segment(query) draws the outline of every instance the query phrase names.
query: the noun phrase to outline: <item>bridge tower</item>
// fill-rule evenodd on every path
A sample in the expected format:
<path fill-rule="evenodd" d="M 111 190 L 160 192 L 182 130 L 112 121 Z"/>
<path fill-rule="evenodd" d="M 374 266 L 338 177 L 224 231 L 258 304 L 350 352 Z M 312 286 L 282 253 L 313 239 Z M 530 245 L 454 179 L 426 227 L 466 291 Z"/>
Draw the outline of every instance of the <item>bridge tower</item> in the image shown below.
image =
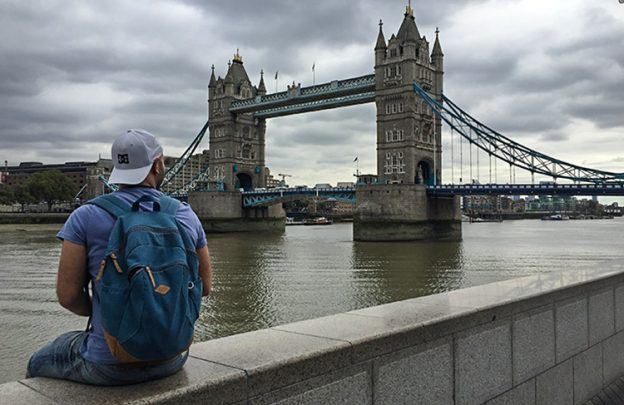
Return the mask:
<path fill-rule="evenodd" d="M 226 191 L 236 191 L 241 188 L 248 190 L 260 187 L 265 187 L 265 136 L 266 124 L 264 119 L 254 119 L 252 114 L 233 114 L 229 112 L 230 104 L 236 100 L 246 99 L 267 94 L 262 73 L 258 87 L 252 85 L 243 64 L 242 56 L 237 52 L 229 65 L 225 78 L 216 78 L 213 65 L 209 86 L 208 111 L 209 118 L 210 170 L 210 181 L 223 182 Z"/>
<path fill-rule="evenodd" d="M 378 184 L 358 187 L 356 191 L 356 208 L 353 231 L 354 239 L 362 241 L 451 240 L 461 239 L 461 215 L 458 197 L 436 197 L 428 194 L 426 186 L 439 184 L 441 180 L 441 120 L 437 118 L 423 100 L 414 92 L 413 85 L 415 81 L 441 101 L 443 88 L 443 63 L 444 57 L 440 43 L 438 29 L 432 52 L 425 36 L 421 37 L 415 21 L 413 9 L 408 5 L 402 23 L 396 35 L 392 35 L 386 43 L 381 21 L 375 49 L 375 99 L 377 110 L 377 170 Z"/>
<path fill-rule="evenodd" d="M 379 182 L 385 184 L 422 184 L 431 185 L 441 182 L 441 121 L 413 91 L 413 84 L 416 80 L 424 89 L 431 91 L 439 97 L 442 93 L 443 79 L 443 57 L 437 31 L 432 55 L 426 37 L 421 37 L 415 21 L 413 10 L 409 5 L 404 15 L 404 19 L 396 35 L 392 35 L 386 44 L 381 20 L 375 50 L 376 102 L 377 114 L 377 169 Z"/>

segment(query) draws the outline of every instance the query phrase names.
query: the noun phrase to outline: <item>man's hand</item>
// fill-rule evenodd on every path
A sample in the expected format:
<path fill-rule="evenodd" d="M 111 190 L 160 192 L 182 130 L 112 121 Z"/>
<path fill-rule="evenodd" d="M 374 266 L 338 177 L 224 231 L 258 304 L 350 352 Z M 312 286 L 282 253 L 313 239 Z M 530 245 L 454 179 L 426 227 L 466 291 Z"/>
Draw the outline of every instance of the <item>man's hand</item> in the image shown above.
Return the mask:
<path fill-rule="evenodd" d="M 207 296 L 211 293 L 212 278 L 212 274 L 211 263 L 209 253 L 207 246 L 196 250 L 198 256 L 199 262 L 199 274 L 202 280 L 202 296 Z"/>
<path fill-rule="evenodd" d="M 63 307 L 76 314 L 82 316 L 89 316 L 91 313 L 91 303 L 88 291 L 88 285 L 87 254 L 85 246 L 66 241 L 63 242 L 59 263 L 56 288 L 58 300 Z"/>

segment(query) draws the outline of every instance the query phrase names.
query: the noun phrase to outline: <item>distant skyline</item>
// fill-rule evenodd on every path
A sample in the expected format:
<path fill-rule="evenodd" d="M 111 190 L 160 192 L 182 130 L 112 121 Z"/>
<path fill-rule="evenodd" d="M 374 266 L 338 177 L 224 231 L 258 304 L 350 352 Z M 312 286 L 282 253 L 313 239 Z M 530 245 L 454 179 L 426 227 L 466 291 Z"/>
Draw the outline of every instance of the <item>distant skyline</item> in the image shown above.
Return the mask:
<path fill-rule="evenodd" d="M 109 157 L 111 141 L 126 128 L 145 128 L 161 139 L 167 155 L 179 156 L 207 120 L 206 89 L 213 63 L 218 75 L 225 76 L 228 61 L 239 48 L 252 83 L 257 84 L 263 68 L 269 92 L 275 91 L 275 72 L 279 70 L 279 91 L 292 82 L 312 85 L 314 63 L 316 83 L 372 73 L 379 18 L 383 19 L 386 38 L 397 31 L 408 1 L 384 0 L 294 2 L 284 0 L 211 2 L 184 0 L 86 2 L 82 1 L 22 1 L 0 1 L 0 143 L 0 160 L 15 164 L 25 160 L 53 163 Z M 473 0 L 437 2 L 426 0 L 412 2 L 419 31 L 432 43 L 438 26 L 445 59 L 445 93 L 480 120 L 520 143 L 569 162 L 609 171 L 624 172 L 624 6 L 616 0 L 602 1 Z M 375 109 L 373 104 L 268 120 L 266 162 L 274 173 L 290 173 L 292 185 L 353 180 L 356 155 L 362 172 L 375 172 Z M 449 131 L 445 131 L 443 182 L 450 182 Z M 517 181 L 530 181 L 530 176 L 517 172 Z M 481 181 L 487 171 L 482 155 Z M 459 177 L 458 160 L 455 167 L 455 182 Z M 208 148 L 207 137 L 200 148 Z"/>

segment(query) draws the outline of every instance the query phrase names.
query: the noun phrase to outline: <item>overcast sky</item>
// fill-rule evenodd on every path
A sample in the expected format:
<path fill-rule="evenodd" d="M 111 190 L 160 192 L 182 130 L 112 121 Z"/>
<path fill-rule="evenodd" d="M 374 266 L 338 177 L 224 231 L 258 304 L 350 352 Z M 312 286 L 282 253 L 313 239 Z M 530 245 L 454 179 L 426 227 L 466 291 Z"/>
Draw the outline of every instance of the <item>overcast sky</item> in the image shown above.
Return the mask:
<path fill-rule="evenodd" d="M 386 38 L 398 30 L 406 4 L 404 0 L 239 0 L 217 1 L 184 0 L 86 1 L 54 0 L 0 0 L 0 159 L 13 164 L 32 160 L 51 163 L 109 157 L 111 141 L 125 128 L 145 128 L 160 138 L 168 155 L 180 155 L 206 121 L 206 88 L 213 63 L 218 74 L 224 77 L 228 61 L 239 47 L 249 76 L 256 85 L 264 68 L 269 92 L 275 91 L 274 71 L 280 70 L 279 90 L 294 80 L 308 86 L 312 81 L 311 65 L 316 62 L 316 83 L 372 73 L 379 18 L 383 19 Z M 616 0 L 455 0 L 443 1 L 413 1 L 419 32 L 433 42 L 435 27 L 439 26 L 445 61 L 445 93 L 479 120 L 526 145 L 570 162 L 616 172 L 624 172 L 624 6 Z M 353 180 L 354 156 L 359 156 L 361 171 L 375 172 L 375 113 L 373 104 L 268 120 L 266 162 L 274 173 L 292 173 L 291 185 Z M 449 139 L 445 131 L 444 181 L 451 181 Z M 488 169 L 482 154 L 481 180 L 486 182 Z M 499 182 L 509 175 L 499 167 Z M 530 179 L 517 172 L 517 181 Z M 459 176 L 459 166 L 455 164 L 455 181 Z"/>

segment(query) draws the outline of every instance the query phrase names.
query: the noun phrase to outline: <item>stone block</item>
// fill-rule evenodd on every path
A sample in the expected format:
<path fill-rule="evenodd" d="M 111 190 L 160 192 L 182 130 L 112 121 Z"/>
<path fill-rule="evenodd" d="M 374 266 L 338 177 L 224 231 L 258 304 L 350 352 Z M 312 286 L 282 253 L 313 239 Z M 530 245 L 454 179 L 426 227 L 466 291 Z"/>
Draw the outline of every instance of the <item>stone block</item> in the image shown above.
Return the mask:
<path fill-rule="evenodd" d="M 592 346 L 602 341 L 615 333 L 614 306 L 614 292 L 612 288 L 596 293 L 589 294 L 589 345 Z"/>
<path fill-rule="evenodd" d="M 535 405 L 536 401 L 536 384 L 535 379 L 528 380 L 522 384 L 486 403 L 485 405 Z"/>
<path fill-rule="evenodd" d="M 603 360 L 604 384 L 609 384 L 624 375 L 624 332 L 620 332 L 604 341 L 602 344 L 603 348 Z"/>
<path fill-rule="evenodd" d="M 536 379 L 536 405 L 569 405 L 573 403 L 573 391 L 574 387 L 573 378 L 573 361 L 570 359 L 539 375 Z"/>
<path fill-rule="evenodd" d="M 165 404 L 169 403 L 200 404 L 212 404 L 233 403 L 246 400 L 246 380 L 244 371 L 201 360 L 190 358 L 183 369 L 174 375 L 166 378 L 141 384 L 117 387 L 99 387 L 76 383 L 68 381 L 43 378 L 24 379 L 22 383 L 39 392 L 45 392 L 48 397 L 61 404 L 73 405 L 137 402 Z"/>
<path fill-rule="evenodd" d="M 574 404 L 581 404 L 590 399 L 602 389 L 603 385 L 602 350 L 602 345 L 596 345 L 577 355 L 573 358 L 574 370 Z"/>
<path fill-rule="evenodd" d="M 588 323 L 587 298 L 576 299 L 556 303 L 555 318 L 556 348 L 556 362 L 558 363 L 583 351 L 588 348 Z"/>
<path fill-rule="evenodd" d="M 288 405 L 344 404 L 363 405 L 372 404 L 372 363 L 369 362 L 346 368 L 301 382 L 276 391 L 271 392 L 249 400 L 249 405 L 267 405 L 271 404 Z"/>
<path fill-rule="evenodd" d="M 551 306 L 546 309 L 540 309 L 524 314 L 515 317 L 513 323 L 513 380 L 516 385 L 533 377 L 555 365 L 555 342 L 554 311 Z"/>
<path fill-rule="evenodd" d="M 619 284 L 621 285 L 616 286 L 614 293 L 615 293 L 615 311 L 616 331 L 620 331 L 624 330 L 624 284 Z"/>
<path fill-rule="evenodd" d="M 453 402 L 453 371 L 452 346 L 451 339 L 443 339 L 438 341 L 417 347 L 404 350 L 381 358 L 375 361 L 374 385 L 375 389 L 375 404 L 411 404 L 415 403 L 430 404 L 448 404 Z"/>
<path fill-rule="evenodd" d="M 190 350 L 191 356 L 240 369 L 246 372 L 248 380 L 248 392 L 250 397 L 257 396 L 277 389 L 292 384 L 351 365 L 352 351 L 350 343 L 335 340 L 270 329 L 265 329 L 194 344 Z"/>
<path fill-rule="evenodd" d="M 341 314 L 279 326 L 272 329 L 344 341 L 350 343 L 353 349 L 353 362 L 358 363 L 378 356 L 422 343 L 424 334 L 422 324 L 417 322 L 411 323 L 390 322 L 380 317 L 365 316 L 348 313 Z"/>
<path fill-rule="evenodd" d="M 18 405 L 22 404 L 35 405 L 52 405 L 56 403 L 20 382 L 9 382 L 11 383 L 0 384 L 0 403 L 5 404 Z"/>
<path fill-rule="evenodd" d="M 457 334 L 455 341 L 455 397 L 457 405 L 470 404 L 478 404 L 495 397 L 512 388 L 512 359 L 511 322 L 508 320 L 478 327 Z"/>

